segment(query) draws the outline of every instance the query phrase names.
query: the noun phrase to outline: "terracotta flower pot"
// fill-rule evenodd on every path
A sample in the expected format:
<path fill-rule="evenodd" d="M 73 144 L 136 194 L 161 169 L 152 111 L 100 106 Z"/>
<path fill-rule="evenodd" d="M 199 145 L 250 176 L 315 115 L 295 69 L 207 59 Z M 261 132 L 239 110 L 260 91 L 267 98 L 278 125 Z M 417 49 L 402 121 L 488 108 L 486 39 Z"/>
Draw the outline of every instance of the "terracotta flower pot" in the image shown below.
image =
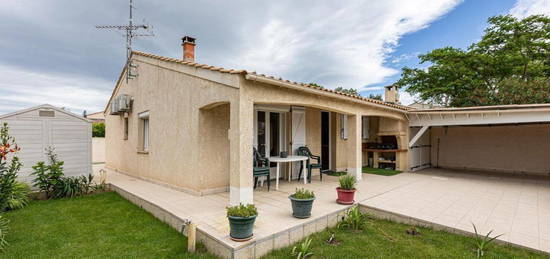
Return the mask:
<path fill-rule="evenodd" d="M 356 191 L 356 189 L 348 190 L 339 188 L 336 188 L 338 196 L 337 203 L 342 204 L 349 205 L 354 204 L 354 195 Z"/>

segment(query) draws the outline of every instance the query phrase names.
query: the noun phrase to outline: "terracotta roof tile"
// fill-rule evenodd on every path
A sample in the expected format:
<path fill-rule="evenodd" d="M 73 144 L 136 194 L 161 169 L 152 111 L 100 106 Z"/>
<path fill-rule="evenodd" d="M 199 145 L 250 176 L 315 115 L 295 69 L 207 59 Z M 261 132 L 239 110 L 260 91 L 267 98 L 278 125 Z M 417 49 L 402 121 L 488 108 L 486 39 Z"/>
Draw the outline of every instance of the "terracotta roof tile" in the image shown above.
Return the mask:
<path fill-rule="evenodd" d="M 226 69 L 221 67 L 217 67 L 193 62 L 186 62 L 182 60 L 173 58 L 165 57 L 133 50 L 132 54 L 138 55 L 142 56 L 185 65 L 206 69 L 223 73 L 238 74 L 244 74 L 242 75 L 250 74 L 267 78 L 298 86 L 303 86 L 322 91 L 353 98 L 361 100 L 367 102 L 386 106 L 403 110 L 412 110 L 411 108 L 406 106 L 395 104 L 387 103 L 379 100 L 357 96 L 337 91 L 330 89 L 310 85 L 310 84 L 294 82 L 293 81 L 285 80 L 279 77 L 278 79 L 273 76 L 267 76 L 264 74 L 258 74 L 254 71 L 250 72 L 243 70 Z"/>

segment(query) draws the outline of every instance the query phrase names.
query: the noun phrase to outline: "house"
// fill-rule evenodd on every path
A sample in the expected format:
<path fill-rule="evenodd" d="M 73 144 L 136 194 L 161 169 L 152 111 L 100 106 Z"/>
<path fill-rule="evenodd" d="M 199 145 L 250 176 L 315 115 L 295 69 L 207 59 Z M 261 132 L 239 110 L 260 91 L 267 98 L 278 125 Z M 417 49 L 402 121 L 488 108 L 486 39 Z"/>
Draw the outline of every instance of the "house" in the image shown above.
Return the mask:
<path fill-rule="evenodd" d="M 314 154 L 321 155 L 322 170 L 346 171 L 360 179 L 362 166 L 368 166 L 406 170 L 417 170 L 431 166 L 517 173 L 550 174 L 550 164 L 543 161 L 550 150 L 550 104 L 497 106 L 464 108 L 415 109 L 398 104 L 397 91 L 394 87 L 386 87 L 386 102 L 346 94 L 327 89 L 243 70 L 226 69 L 195 62 L 195 39 L 187 36 L 182 39 L 183 59 L 176 59 L 134 51 L 128 66 L 123 69 L 104 112 L 106 116 L 106 167 L 133 176 L 197 195 L 203 195 L 229 191 L 229 204 L 253 202 L 252 155 L 253 146 L 265 157 L 276 156 L 283 150 L 293 154 L 299 146 L 308 146 Z M 290 174 L 293 179 L 298 176 L 299 165 L 295 163 L 291 166 L 283 166 L 281 177 Z M 272 167 L 272 176 L 276 175 L 277 168 Z"/>
<path fill-rule="evenodd" d="M 23 165 L 19 174 L 20 180 L 30 183 L 33 179 L 30 175 L 33 166 L 40 161 L 48 161 L 44 150 L 49 147 L 53 147 L 60 160 L 64 161 L 64 175 L 71 176 L 86 175 L 92 172 L 91 161 L 92 151 L 92 142 L 91 121 L 63 109 L 47 104 L 37 106 L 3 115 L 0 115 L 0 124 L 7 123 L 9 128 L 10 135 L 14 136 L 18 145 L 21 149 L 18 155 Z"/>
<path fill-rule="evenodd" d="M 359 178 L 367 153 L 362 149 L 372 142 L 384 142 L 396 150 L 386 162 L 401 170 L 408 169 L 407 149 L 408 137 L 407 107 L 351 95 L 242 70 L 233 70 L 196 63 L 194 59 L 194 38 L 183 37 L 183 59 L 170 58 L 134 51 L 131 57 L 131 66 L 123 70 L 105 110 L 106 120 L 106 167 L 130 175 L 155 182 L 198 195 L 230 191 L 230 204 L 249 203 L 253 201 L 252 152 L 254 146 L 265 156 L 277 156 L 282 150 L 291 153 L 299 147 L 307 145 L 313 153 L 321 156 L 323 170 L 347 171 Z M 284 172 L 292 171 L 295 178 L 298 174 L 298 169 L 283 168 Z M 128 72 L 131 79 L 125 79 Z"/>
<path fill-rule="evenodd" d="M 89 114 L 85 116 L 88 120 L 90 120 L 94 123 L 104 123 L 105 121 L 105 114 L 104 116 L 103 111 L 99 111 L 101 112 L 97 112 Z"/>

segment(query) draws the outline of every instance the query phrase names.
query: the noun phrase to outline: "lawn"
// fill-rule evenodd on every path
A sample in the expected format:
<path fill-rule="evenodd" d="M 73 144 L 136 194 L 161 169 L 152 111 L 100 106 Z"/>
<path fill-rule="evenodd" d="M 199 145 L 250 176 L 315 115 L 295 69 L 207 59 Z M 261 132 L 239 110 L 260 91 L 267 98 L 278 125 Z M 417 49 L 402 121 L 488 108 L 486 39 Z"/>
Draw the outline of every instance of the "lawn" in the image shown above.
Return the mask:
<path fill-rule="evenodd" d="M 381 169 L 377 168 L 363 167 L 362 170 L 363 173 L 375 174 L 378 175 L 389 176 L 396 175 L 402 172 L 402 171 L 393 170 L 387 169 Z"/>
<path fill-rule="evenodd" d="M 353 230 L 342 230 L 335 228 L 330 229 L 312 235 L 311 250 L 314 254 L 313 258 L 472 258 L 476 258 L 474 238 L 425 228 L 417 228 L 421 234 L 413 236 L 405 232 L 412 226 L 373 218 L 367 220 L 367 227 L 359 233 Z M 548 257 L 532 251 L 506 245 L 491 243 L 483 258 L 548 258 Z M 265 258 L 289 258 L 293 246 L 270 252 Z M 333 232 L 336 241 L 330 244 L 326 242 Z"/>
<path fill-rule="evenodd" d="M 142 209 L 127 201 L 114 192 L 98 194 L 75 198 L 43 201 L 35 201 L 25 208 L 3 214 L 10 220 L 10 230 L 8 236 L 9 245 L 4 253 L 0 254 L 0 258 L 184 258 L 215 258 L 203 252 L 191 255 L 186 252 L 187 239 L 175 230 Z"/>

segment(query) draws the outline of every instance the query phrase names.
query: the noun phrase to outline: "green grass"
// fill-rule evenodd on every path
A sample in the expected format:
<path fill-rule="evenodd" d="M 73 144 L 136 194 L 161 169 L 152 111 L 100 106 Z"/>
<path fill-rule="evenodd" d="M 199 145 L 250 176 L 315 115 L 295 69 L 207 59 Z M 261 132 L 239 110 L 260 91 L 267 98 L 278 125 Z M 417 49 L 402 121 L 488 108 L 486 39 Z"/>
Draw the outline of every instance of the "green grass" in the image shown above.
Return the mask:
<path fill-rule="evenodd" d="M 340 176 L 345 175 L 348 173 L 344 171 L 335 171 L 329 170 L 331 171 L 328 171 L 324 174 L 328 175 L 333 176 Z"/>
<path fill-rule="evenodd" d="M 362 170 L 363 173 L 376 174 L 376 175 L 391 176 L 396 175 L 402 172 L 402 171 L 393 170 L 387 169 L 381 169 L 377 168 L 363 167 Z"/>
<path fill-rule="evenodd" d="M 188 254 L 186 250 L 187 239 L 177 231 L 145 211 L 112 192 L 104 193 L 75 198 L 43 201 L 34 201 L 28 206 L 22 209 L 3 214 L 11 221 L 8 236 L 9 245 L 6 252 L 0 254 L 0 258 L 215 258 L 204 252 L 204 248 L 200 246 L 201 253 L 195 254 Z"/>
<path fill-rule="evenodd" d="M 366 229 L 360 232 L 355 232 L 351 230 L 343 230 L 332 228 L 310 236 L 312 240 L 311 247 L 313 254 L 313 258 L 476 258 L 474 238 L 425 228 L 417 228 L 421 234 L 414 236 L 405 233 L 412 226 L 378 219 L 369 219 Z M 491 243 L 483 258 L 548 258 L 547 256 L 528 250 L 501 244 Z M 290 258 L 292 246 L 278 250 L 274 251 L 263 258 Z M 326 243 L 332 233 L 335 233 L 335 238 L 340 244 L 336 245 Z"/>

